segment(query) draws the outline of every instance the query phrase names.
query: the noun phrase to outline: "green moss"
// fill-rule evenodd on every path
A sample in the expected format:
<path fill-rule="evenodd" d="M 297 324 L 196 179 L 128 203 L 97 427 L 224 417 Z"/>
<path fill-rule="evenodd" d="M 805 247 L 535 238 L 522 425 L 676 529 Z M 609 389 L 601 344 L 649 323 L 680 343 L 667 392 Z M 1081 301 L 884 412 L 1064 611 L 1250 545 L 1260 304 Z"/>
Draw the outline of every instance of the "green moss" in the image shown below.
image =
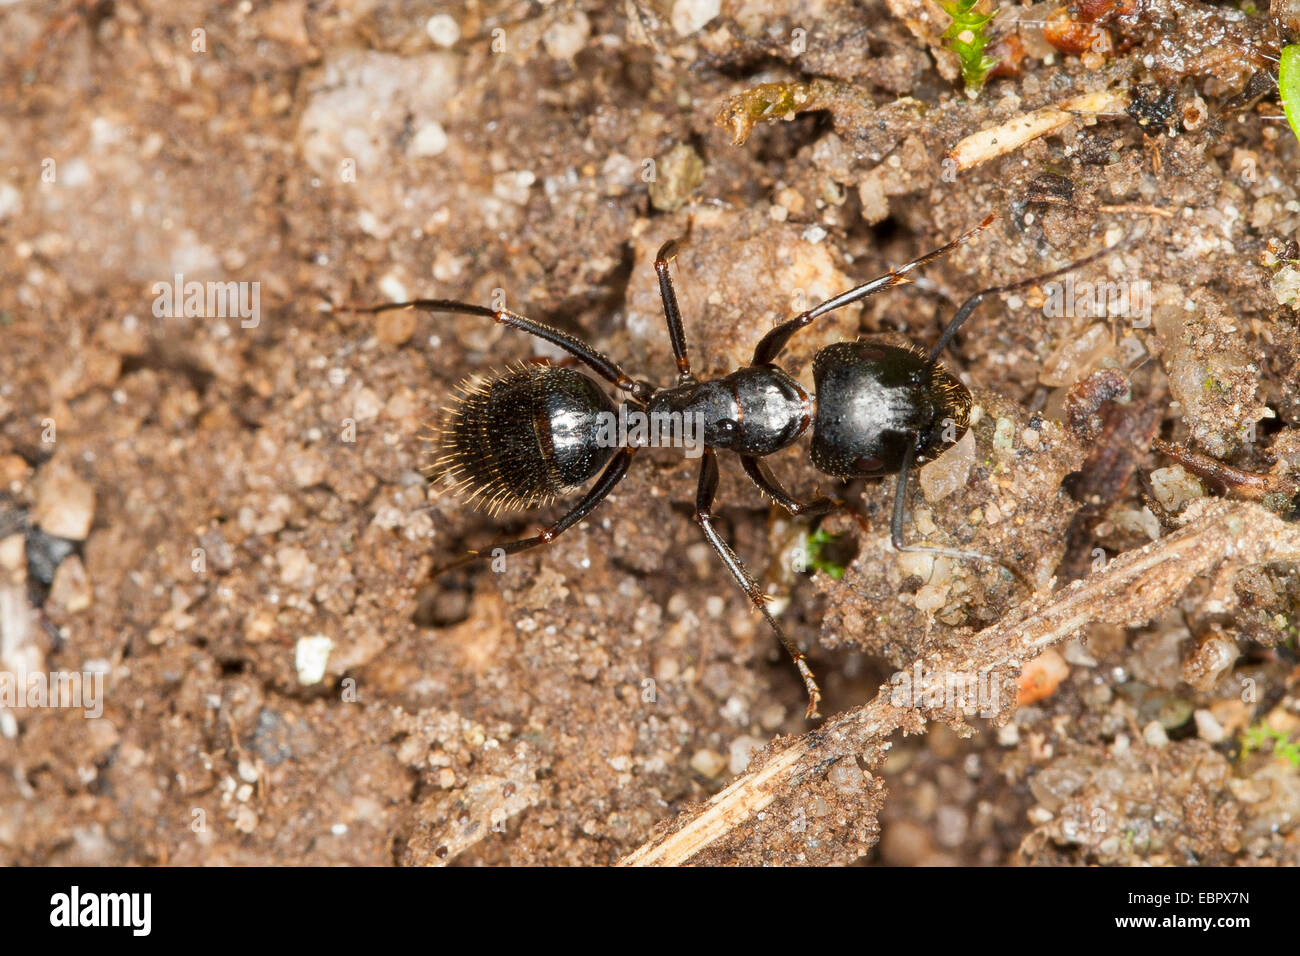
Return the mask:
<path fill-rule="evenodd" d="M 1243 760 L 1251 753 L 1257 751 L 1264 752 L 1266 743 L 1271 743 L 1270 751 L 1275 755 L 1283 757 L 1295 768 L 1300 769 L 1300 742 L 1292 742 L 1285 732 L 1273 729 L 1259 722 L 1246 730 L 1242 736 L 1240 756 Z"/>
<path fill-rule="evenodd" d="M 968 93 L 977 94 L 983 87 L 991 70 L 999 63 L 998 59 L 986 55 L 985 50 L 989 40 L 985 30 L 997 15 L 997 9 L 985 15 L 976 11 L 979 0 L 939 0 L 941 8 L 953 18 L 952 22 L 942 35 L 946 48 L 956 53 L 960 60 L 963 79 Z"/>
<path fill-rule="evenodd" d="M 815 570 L 821 570 L 837 580 L 842 578 L 845 572 L 845 567 L 829 559 L 826 555 L 828 548 L 840 539 L 841 535 L 830 533 L 818 528 L 808 539 L 808 551 L 810 567 Z"/>

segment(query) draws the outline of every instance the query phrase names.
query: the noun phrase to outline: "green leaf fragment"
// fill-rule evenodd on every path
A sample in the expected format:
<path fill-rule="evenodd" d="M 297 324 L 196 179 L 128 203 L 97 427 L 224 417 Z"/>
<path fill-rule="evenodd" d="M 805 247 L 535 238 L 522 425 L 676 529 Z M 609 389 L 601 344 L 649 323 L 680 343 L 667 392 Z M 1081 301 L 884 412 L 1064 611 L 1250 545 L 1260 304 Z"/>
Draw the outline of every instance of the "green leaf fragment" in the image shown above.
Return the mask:
<path fill-rule="evenodd" d="M 1281 101 L 1286 118 L 1294 134 L 1300 141 L 1300 44 L 1292 44 L 1283 48 L 1280 56 L 1278 81 Z"/>

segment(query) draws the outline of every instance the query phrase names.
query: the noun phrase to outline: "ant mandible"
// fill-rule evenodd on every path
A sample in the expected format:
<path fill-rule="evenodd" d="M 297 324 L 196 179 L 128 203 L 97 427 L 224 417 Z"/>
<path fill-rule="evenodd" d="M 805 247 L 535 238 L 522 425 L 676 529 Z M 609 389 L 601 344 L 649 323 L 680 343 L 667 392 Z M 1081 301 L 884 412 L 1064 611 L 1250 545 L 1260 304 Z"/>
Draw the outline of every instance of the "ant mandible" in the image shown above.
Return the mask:
<path fill-rule="evenodd" d="M 575 369 L 549 364 L 520 364 L 488 378 L 463 381 L 437 437 L 443 454 L 426 470 L 430 477 L 451 476 L 455 493 L 492 509 L 532 509 L 578 489 L 599 473 L 599 479 L 567 513 L 535 535 L 506 544 L 494 553 L 514 554 L 551 541 L 587 516 L 626 475 L 637 445 L 615 446 L 596 437 L 601 417 L 627 409 L 646 414 L 690 414 L 703 423 L 703 449 L 694 514 L 704 536 L 786 649 L 803 679 L 808 698 L 807 718 L 817 718 L 821 694 L 805 656 L 766 608 L 767 596 L 712 521 L 719 476 L 716 451 L 731 450 L 760 491 L 793 515 L 819 515 L 846 505 L 826 495 L 800 503 L 785 490 L 763 459 L 793 444 L 812 426 L 811 464 L 837 480 L 898 474 L 891 521 L 891 543 L 897 551 L 920 551 L 979 561 L 996 560 L 977 553 L 902 543 L 909 471 L 941 454 L 965 434 L 973 401 L 969 389 L 937 361 L 958 330 L 985 298 L 1053 279 L 1113 251 L 1110 247 L 1051 272 L 975 293 L 960 306 L 931 350 L 859 340 L 835 343 L 818 351 L 813 360 L 814 396 L 775 363 L 792 336 L 822 316 L 881 291 L 910 282 L 909 273 L 965 244 L 995 221 L 993 215 L 949 243 L 775 326 L 759 341 L 750 364 L 715 380 L 694 377 L 669 266 L 679 251 L 674 239 L 662 245 L 654 264 L 679 380 L 666 388 L 629 376 L 616 362 L 574 336 L 510 311 L 450 300 L 420 299 L 349 310 L 363 314 L 410 308 L 481 316 L 534 335 L 570 354 L 626 396 L 617 404 L 592 378 Z M 434 574 L 460 567 L 484 556 L 473 551 Z"/>

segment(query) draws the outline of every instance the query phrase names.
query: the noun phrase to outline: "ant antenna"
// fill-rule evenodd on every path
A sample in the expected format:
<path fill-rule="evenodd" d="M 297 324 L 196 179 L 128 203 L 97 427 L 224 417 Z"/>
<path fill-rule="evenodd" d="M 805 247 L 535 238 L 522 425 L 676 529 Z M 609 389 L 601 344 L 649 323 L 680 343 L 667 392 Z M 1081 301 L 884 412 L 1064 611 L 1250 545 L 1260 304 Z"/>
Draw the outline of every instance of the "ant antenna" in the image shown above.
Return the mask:
<path fill-rule="evenodd" d="M 942 353 L 960 328 L 985 298 L 1026 288 L 1063 275 L 1099 259 L 1129 244 L 1139 237 L 1140 233 L 1131 233 L 1113 245 L 1102 249 L 1074 262 L 1044 274 L 1033 276 L 1005 285 L 977 292 L 965 301 L 945 328 L 938 342 L 931 351 L 927 364 L 931 370 L 936 366 Z"/>

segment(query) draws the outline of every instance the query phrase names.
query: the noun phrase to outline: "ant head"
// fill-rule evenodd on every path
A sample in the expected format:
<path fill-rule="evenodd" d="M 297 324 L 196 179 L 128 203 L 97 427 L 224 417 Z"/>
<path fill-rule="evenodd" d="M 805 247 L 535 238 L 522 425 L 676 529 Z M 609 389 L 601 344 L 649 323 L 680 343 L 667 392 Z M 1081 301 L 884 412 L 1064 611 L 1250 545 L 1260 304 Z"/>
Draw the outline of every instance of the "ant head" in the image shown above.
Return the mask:
<path fill-rule="evenodd" d="M 922 349 L 859 340 L 831 345 L 817 353 L 813 363 L 817 407 L 811 453 L 813 463 L 822 472 L 841 478 L 879 476 L 898 472 L 909 448 L 915 449 L 917 461 L 930 460 L 961 438 L 968 426 L 971 401 L 969 390 L 942 366 L 930 363 Z"/>

